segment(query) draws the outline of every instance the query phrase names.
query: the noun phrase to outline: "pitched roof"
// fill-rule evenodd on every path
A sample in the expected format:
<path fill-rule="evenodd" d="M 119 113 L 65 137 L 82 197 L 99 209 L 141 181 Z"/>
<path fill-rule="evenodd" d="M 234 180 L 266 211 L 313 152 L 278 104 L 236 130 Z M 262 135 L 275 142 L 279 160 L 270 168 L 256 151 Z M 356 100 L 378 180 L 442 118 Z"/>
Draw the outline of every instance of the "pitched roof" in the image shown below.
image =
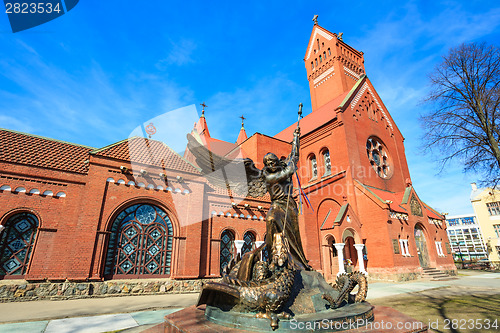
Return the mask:
<path fill-rule="evenodd" d="M 164 143 L 159 141 L 137 137 L 133 137 L 96 150 L 92 150 L 91 154 L 115 159 L 128 161 L 165 168 L 188 172 L 195 173 L 199 173 L 199 171 L 190 163 L 179 155 Z"/>
<path fill-rule="evenodd" d="M 326 104 L 322 106 L 315 111 L 309 114 L 300 120 L 301 135 L 305 135 L 309 133 L 332 120 L 337 117 L 336 110 L 341 104 L 345 98 L 350 92 L 345 92 Z M 293 139 L 293 133 L 297 126 L 296 122 L 280 132 L 273 137 L 284 141 L 289 142 Z"/>
<path fill-rule="evenodd" d="M 242 126 L 239 133 L 236 143 L 237 144 L 239 145 L 247 139 L 248 137 L 245 130 L 243 126 Z"/>
<path fill-rule="evenodd" d="M 43 137 L 25 133 L 4 129 L 0 129 L 0 161 L 53 169 L 84 174 L 88 172 L 88 155 L 94 148 Z"/>

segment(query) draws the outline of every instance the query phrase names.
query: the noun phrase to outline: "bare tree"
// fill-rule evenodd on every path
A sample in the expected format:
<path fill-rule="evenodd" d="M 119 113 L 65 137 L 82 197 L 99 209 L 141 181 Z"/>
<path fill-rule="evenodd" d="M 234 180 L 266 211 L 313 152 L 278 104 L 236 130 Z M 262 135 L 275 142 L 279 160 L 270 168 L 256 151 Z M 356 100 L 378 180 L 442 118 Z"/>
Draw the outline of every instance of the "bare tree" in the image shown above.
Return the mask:
<path fill-rule="evenodd" d="M 481 181 L 487 185 L 494 186 L 500 179 L 500 150 L 499 146 L 500 132 L 499 124 L 500 120 L 499 112 L 500 100 L 500 48 L 484 44 L 471 43 L 461 45 L 450 50 L 443 60 L 430 75 L 431 90 L 424 102 L 432 106 L 432 110 L 420 118 L 423 127 L 425 131 L 425 148 L 439 155 L 442 170 L 450 160 L 455 159 L 463 163 L 465 171 L 472 171 L 480 173 L 485 178 Z"/>

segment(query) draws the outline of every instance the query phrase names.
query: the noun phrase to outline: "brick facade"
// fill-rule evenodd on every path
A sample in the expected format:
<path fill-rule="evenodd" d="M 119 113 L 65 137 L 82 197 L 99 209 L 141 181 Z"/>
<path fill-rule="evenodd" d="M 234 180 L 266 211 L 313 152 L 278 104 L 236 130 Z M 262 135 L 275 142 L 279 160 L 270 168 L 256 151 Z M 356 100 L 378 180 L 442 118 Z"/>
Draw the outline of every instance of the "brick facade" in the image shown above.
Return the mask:
<path fill-rule="evenodd" d="M 6 130 L 0 130 L 0 225 L 5 226 L 0 242 L 3 278 L 23 278 L 34 281 L 49 280 L 91 281 L 111 278 L 166 277 L 177 279 L 220 277 L 221 239 L 224 230 L 230 230 L 236 240 L 241 240 L 247 232 L 252 233 L 256 241 L 263 241 L 266 229 L 264 219 L 270 198 L 235 198 L 211 186 L 200 174 L 189 154 L 182 158 L 154 140 L 137 138 L 96 149 Z M 301 120 L 300 158 L 298 175 L 304 192 L 310 201 L 310 207 L 304 204 L 299 220 L 305 253 L 314 268 L 324 273 L 327 279 L 333 279 L 343 266 L 339 264 L 339 258 L 349 259 L 354 269 L 361 268 L 360 259 L 372 277 L 410 278 L 420 275 L 422 265 L 453 271 L 454 265 L 448 246 L 438 249 L 436 242 L 447 243 L 444 218 L 421 201 L 412 186 L 404 149 L 403 137 L 364 71 L 363 54 L 346 44 L 336 35 L 315 24 L 307 49 L 305 61 L 311 92 L 313 112 Z M 171 247 L 161 259 L 169 268 L 161 274 L 151 272 L 160 261 L 150 259 L 157 250 L 154 241 L 147 234 L 141 244 L 135 243 L 134 236 L 118 235 L 117 244 L 129 244 L 130 256 L 124 259 L 110 258 L 109 245 L 113 238 L 113 224 L 123 211 L 137 204 L 151 205 L 165 213 L 172 227 Z M 284 158 L 290 152 L 292 135 L 295 123 L 273 137 L 257 133 L 248 138 L 241 128 L 238 144 L 243 156 L 252 158 L 258 167 L 262 167 L 262 158 L 269 150 Z M 22 228 L 15 218 L 23 213 L 33 214 L 39 222 L 28 254 L 6 254 L 7 244 L 11 252 L 22 248 L 6 236 L 8 231 Z M 111 266 L 138 260 L 138 251 L 143 251 L 145 271 L 140 274 L 104 274 Z M 210 137 L 205 117 L 203 114 L 196 130 L 206 129 L 202 137 L 208 145 L 223 147 L 227 151 L 228 144 Z M 24 268 L 16 266 L 23 257 L 27 260 Z M 18 273 L 14 274 L 5 273 L 9 269 Z"/>

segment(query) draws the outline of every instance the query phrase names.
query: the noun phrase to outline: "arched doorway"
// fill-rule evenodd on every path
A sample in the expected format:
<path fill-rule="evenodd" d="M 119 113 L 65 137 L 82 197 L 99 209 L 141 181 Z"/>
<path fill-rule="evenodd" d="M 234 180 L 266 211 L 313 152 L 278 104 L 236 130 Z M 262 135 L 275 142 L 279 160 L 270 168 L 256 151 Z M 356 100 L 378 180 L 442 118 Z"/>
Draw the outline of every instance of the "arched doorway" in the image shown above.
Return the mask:
<path fill-rule="evenodd" d="M 220 255 L 220 272 L 222 273 L 223 269 L 228 265 L 230 261 L 233 257 L 234 251 L 234 243 L 235 237 L 234 233 L 230 230 L 227 229 L 222 232 L 221 236 Z"/>
<path fill-rule="evenodd" d="M 427 244 L 423 228 L 420 224 L 416 224 L 415 227 L 414 233 L 417 250 L 420 266 L 424 268 L 429 267 L 429 257 L 427 248 Z"/>
<path fill-rule="evenodd" d="M 358 257 L 357 252 L 354 246 L 355 242 L 355 236 L 354 234 L 351 230 L 347 229 L 344 232 L 343 237 L 343 241 L 345 245 L 344 248 L 344 259 L 347 263 L 348 262 L 350 261 L 353 268 L 353 270 L 356 265 L 358 260 Z"/>
<path fill-rule="evenodd" d="M 324 239 L 323 250 L 323 273 L 326 280 L 330 280 L 335 279 L 336 274 L 338 271 L 339 264 L 338 263 L 338 254 L 337 250 L 335 246 L 335 239 L 332 235 L 328 234 Z"/>
<path fill-rule="evenodd" d="M 30 213 L 23 212 L 15 215 L 8 219 L 5 225 L 5 229 L 0 236 L 0 276 L 20 276 L 26 274 L 28 267 L 39 223 L 37 217 Z"/>
<path fill-rule="evenodd" d="M 127 278 L 157 276 L 169 276 L 171 271 L 171 260 L 173 233 L 172 223 L 164 210 L 156 206 L 148 204 L 137 204 L 124 209 L 115 219 L 111 227 L 111 232 L 107 255 L 105 270 L 105 278 L 123 277 Z"/>

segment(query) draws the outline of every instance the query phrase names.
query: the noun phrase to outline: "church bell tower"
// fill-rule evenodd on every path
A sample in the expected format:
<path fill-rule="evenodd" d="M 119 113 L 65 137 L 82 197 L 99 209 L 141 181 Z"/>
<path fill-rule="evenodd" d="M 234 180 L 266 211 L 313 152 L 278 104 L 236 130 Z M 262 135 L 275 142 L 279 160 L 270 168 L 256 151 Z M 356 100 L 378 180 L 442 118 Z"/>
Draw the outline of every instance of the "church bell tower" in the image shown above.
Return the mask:
<path fill-rule="evenodd" d="M 304 59 L 310 88 L 312 107 L 313 112 L 337 97 L 349 91 L 365 72 L 363 52 L 361 52 L 344 43 L 342 33 L 333 33 L 318 25 L 317 19 L 317 15 L 313 18 L 314 25 Z"/>

